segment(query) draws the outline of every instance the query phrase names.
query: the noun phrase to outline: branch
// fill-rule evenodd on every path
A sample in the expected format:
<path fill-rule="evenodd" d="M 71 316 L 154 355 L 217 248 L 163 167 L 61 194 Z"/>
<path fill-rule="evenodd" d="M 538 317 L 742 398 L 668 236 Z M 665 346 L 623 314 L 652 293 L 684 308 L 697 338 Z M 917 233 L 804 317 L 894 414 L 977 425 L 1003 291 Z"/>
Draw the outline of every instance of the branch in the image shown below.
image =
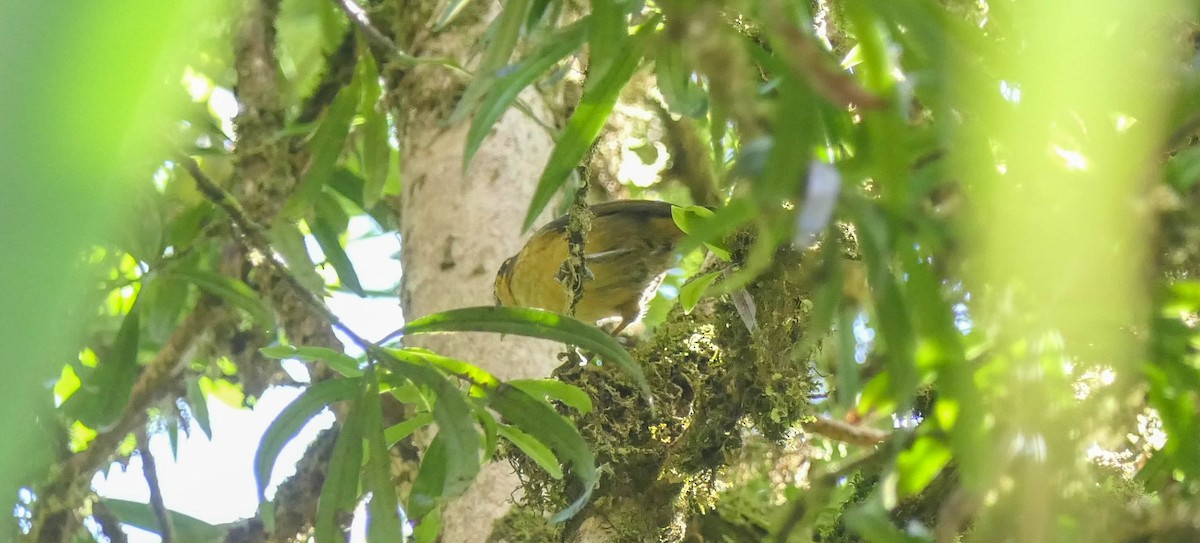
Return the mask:
<path fill-rule="evenodd" d="M 364 35 L 372 45 L 398 57 L 402 60 L 416 62 L 415 58 L 407 54 L 388 37 L 372 24 L 367 13 L 352 0 L 334 0 L 335 4 L 347 15 L 350 20 Z"/>
<path fill-rule="evenodd" d="M 856 425 L 825 417 L 802 423 L 802 427 L 807 431 L 816 434 L 838 441 L 866 447 L 871 447 L 883 442 L 891 435 L 885 431 L 869 427 Z"/>
<path fill-rule="evenodd" d="M 166 507 L 157 475 L 156 461 L 150 450 L 145 427 L 143 425 L 136 433 L 137 449 L 141 458 L 143 474 L 149 488 L 149 501 L 159 526 L 159 533 L 162 543 L 172 543 L 176 541 L 174 529 L 169 512 Z"/>

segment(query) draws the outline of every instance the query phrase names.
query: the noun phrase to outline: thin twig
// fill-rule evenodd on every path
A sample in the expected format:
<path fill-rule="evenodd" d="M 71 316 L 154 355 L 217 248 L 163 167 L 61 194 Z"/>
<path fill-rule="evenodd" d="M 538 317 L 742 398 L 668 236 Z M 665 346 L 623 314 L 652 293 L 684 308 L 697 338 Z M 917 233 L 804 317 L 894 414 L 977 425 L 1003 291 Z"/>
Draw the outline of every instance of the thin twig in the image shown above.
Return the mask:
<path fill-rule="evenodd" d="M 415 60 L 396 45 L 393 41 L 374 26 L 366 12 L 352 0 L 335 0 L 335 4 L 347 15 L 352 23 L 356 25 L 373 45 L 389 52 L 405 60 Z"/>
<path fill-rule="evenodd" d="M 179 160 L 193 177 L 200 191 L 227 214 L 234 225 L 243 235 L 238 238 L 249 251 L 260 254 L 269 266 L 273 266 L 283 279 L 311 309 L 315 311 L 362 349 L 366 352 L 376 345 L 357 334 L 340 320 L 317 295 L 303 285 L 287 267 L 275 257 L 263 227 L 247 215 L 242 207 L 231 194 L 207 177 L 192 157 L 184 155 Z"/>
<path fill-rule="evenodd" d="M 348 17 L 353 24 L 359 29 L 373 46 L 391 55 L 402 65 L 411 66 L 422 64 L 429 64 L 440 65 L 459 75 L 470 77 L 471 74 L 462 68 L 457 61 L 447 58 L 424 58 L 411 56 L 384 34 L 371 22 L 367 13 L 352 0 L 332 0 Z"/>
<path fill-rule="evenodd" d="M 109 543 L 128 543 L 128 539 L 125 533 L 121 527 L 120 519 L 114 514 L 102 500 L 97 499 L 92 505 L 92 517 L 100 527 L 101 534 L 108 538 Z"/>
<path fill-rule="evenodd" d="M 159 526 L 159 533 L 162 543 L 172 543 L 176 541 L 174 528 L 169 512 L 166 507 L 157 475 L 157 469 L 155 460 L 150 450 L 148 438 L 146 430 L 144 426 L 135 432 L 137 449 L 141 458 L 143 475 L 149 488 L 149 502 L 154 513 Z"/>

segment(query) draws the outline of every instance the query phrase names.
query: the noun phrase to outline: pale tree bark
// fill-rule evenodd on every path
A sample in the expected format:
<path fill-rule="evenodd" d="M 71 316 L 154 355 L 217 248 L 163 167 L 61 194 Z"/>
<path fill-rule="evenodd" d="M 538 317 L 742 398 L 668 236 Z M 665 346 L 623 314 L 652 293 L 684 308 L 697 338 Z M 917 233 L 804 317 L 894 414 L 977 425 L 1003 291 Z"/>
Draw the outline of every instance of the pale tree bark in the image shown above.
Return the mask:
<path fill-rule="evenodd" d="M 442 67 L 428 65 L 409 70 L 392 79 L 390 93 L 397 121 L 404 189 L 399 205 L 402 247 L 403 277 L 401 300 L 408 320 L 446 309 L 493 304 L 493 276 L 503 260 L 517 252 L 524 241 L 519 229 L 538 177 L 554 144 L 545 125 L 553 125 L 548 108 L 540 95 L 527 91 L 521 98 L 542 123 L 514 109 L 503 116 L 477 153 L 468 172 L 462 170 L 467 121 L 445 127 L 444 121 L 467 82 Z M 455 334 L 415 339 L 411 343 L 480 365 L 501 379 L 546 377 L 557 364 L 555 354 L 561 347 L 547 342 L 483 334 Z M 437 2 L 398 2 L 394 8 L 401 18 L 396 27 L 398 44 L 413 56 L 457 58 L 464 66 L 474 65 L 478 42 L 500 7 L 495 3 L 474 13 L 463 13 L 452 27 L 435 34 L 429 32 L 430 14 Z M 486 467 L 470 490 L 450 504 L 443 516 L 442 542 L 486 541 L 493 522 L 508 510 L 519 483 L 508 464 L 494 463 Z"/>

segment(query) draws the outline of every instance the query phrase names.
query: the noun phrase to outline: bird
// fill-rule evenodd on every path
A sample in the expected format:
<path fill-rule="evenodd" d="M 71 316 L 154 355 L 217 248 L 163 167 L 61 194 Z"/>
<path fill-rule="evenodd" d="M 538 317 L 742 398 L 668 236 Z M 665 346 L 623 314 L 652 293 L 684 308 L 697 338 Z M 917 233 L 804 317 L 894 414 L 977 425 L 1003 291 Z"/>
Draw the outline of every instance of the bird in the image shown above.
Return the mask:
<path fill-rule="evenodd" d="M 676 224 L 672 215 L 673 204 L 651 200 L 616 200 L 589 206 L 593 215 L 584 248 L 587 273 L 584 278 L 582 297 L 575 307 L 575 317 L 584 321 L 595 322 L 616 317 L 621 320 L 610 333 L 615 336 L 642 316 L 646 302 L 654 295 L 666 272 L 675 264 L 674 249 L 685 234 Z M 495 277 L 494 292 L 498 305 L 538 308 L 561 313 L 568 311 L 569 297 L 557 277 L 568 256 L 568 217 L 564 215 L 551 221 L 536 231 L 517 254 L 504 261 Z"/>

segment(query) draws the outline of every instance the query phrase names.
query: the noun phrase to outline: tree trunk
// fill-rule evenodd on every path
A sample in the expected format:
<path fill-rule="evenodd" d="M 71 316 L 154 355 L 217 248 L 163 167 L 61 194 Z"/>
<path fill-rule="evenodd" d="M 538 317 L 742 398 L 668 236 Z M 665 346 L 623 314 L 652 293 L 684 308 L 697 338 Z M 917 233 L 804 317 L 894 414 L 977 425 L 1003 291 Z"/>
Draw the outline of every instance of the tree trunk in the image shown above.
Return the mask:
<path fill-rule="evenodd" d="M 389 88 L 397 121 L 404 190 L 399 206 L 403 270 L 401 301 L 407 320 L 453 308 L 493 304 L 493 279 L 501 262 L 521 248 L 520 225 L 537 180 L 554 142 L 544 126 L 514 108 L 502 117 L 478 151 L 468 172 L 462 169 L 465 138 L 469 120 L 445 127 L 444 120 L 454 107 L 466 82 L 443 67 L 425 64 L 390 79 Z M 502 379 L 546 377 L 557 364 L 555 354 L 560 347 L 547 342 L 486 334 L 455 334 L 420 338 L 411 343 L 479 365 Z M 443 516 L 442 541 L 467 542 L 486 541 L 493 521 L 506 513 L 519 482 L 508 465 L 494 463 L 485 468 L 471 489 L 449 505 Z M 400 46 L 413 56 L 457 58 L 465 67 L 473 65 L 472 51 L 500 6 L 461 15 L 451 29 L 430 35 L 428 15 L 436 1 L 421 7 L 398 1 L 394 11 L 411 20 L 399 21 L 396 33 Z M 532 112 L 549 124 L 550 115 L 541 97 L 531 91 L 521 96 Z"/>

